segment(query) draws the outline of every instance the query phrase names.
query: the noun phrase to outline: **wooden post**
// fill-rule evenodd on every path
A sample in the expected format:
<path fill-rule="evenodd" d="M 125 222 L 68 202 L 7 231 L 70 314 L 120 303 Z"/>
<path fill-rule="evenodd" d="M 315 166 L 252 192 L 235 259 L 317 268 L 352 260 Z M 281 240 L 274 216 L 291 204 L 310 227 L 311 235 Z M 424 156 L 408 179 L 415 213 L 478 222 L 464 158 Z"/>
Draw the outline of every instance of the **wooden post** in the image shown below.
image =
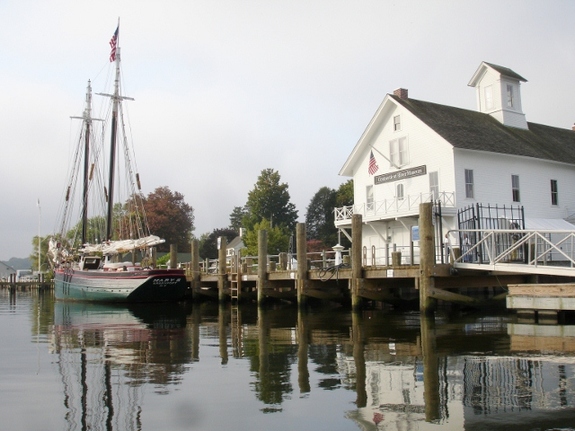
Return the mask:
<path fill-rule="evenodd" d="M 363 281 L 362 276 L 363 272 L 362 267 L 362 214 L 352 214 L 352 238 L 351 253 L 352 277 L 350 281 L 351 296 L 352 302 L 352 309 L 357 310 L 361 305 L 361 298 L 359 294 Z"/>
<path fill-rule="evenodd" d="M 401 266 L 401 252 L 397 251 L 393 251 L 395 252 L 392 252 L 392 266 L 395 267 Z"/>
<path fill-rule="evenodd" d="M 264 288 L 266 287 L 267 273 L 267 230 L 258 230 L 258 275 L 256 284 L 257 288 L 257 300 L 258 304 L 262 303 L 264 299 Z"/>
<path fill-rule="evenodd" d="M 192 298 L 196 298 L 196 290 L 200 290 L 200 277 L 201 279 L 200 270 L 199 239 L 193 239 L 191 243 L 191 261 L 190 268 L 191 284 Z"/>
<path fill-rule="evenodd" d="M 432 221 L 432 203 L 420 203 L 419 216 L 420 248 L 420 280 L 419 284 L 420 296 L 420 310 L 424 315 L 432 312 L 435 305 L 435 300 L 429 296 L 429 292 L 434 286 L 434 280 L 432 276 L 435 263 L 435 244 L 434 229 Z"/>
<path fill-rule="evenodd" d="M 156 247 L 152 247 L 151 250 L 151 254 L 152 266 L 153 268 L 157 268 L 157 251 Z"/>
<path fill-rule="evenodd" d="M 177 268 L 177 253 L 178 251 L 177 244 L 171 244 L 170 247 L 170 268 L 173 269 Z"/>
<path fill-rule="evenodd" d="M 307 244 L 305 223 L 297 223 L 296 228 L 296 237 L 297 259 L 297 272 L 296 285 L 298 306 L 304 306 L 306 302 L 306 298 L 304 294 L 307 286 L 307 274 L 308 270 L 307 251 Z"/>
<path fill-rule="evenodd" d="M 227 278 L 226 262 L 227 240 L 225 237 L 218 237 L 218 243 L 219 247 L 218 250 L 218 299 L 220 303 L 225 302 L 225 290 Z"/>
<path fill-rule="evenodd" d="M 279 254 L 279 259 L 278 257 L 279 263 L 279 269 L 284 271 L 287 270 L 288 264 L 288 256 L 287 252 L 282 252 L 280 253 Z"/>

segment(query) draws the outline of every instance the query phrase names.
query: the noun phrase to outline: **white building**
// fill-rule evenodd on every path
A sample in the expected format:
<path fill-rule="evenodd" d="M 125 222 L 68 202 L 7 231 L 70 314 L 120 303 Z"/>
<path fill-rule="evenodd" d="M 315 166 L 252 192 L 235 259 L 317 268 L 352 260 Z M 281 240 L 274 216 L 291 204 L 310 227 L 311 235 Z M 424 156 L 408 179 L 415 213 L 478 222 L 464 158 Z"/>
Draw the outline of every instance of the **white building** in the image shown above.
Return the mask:
<path fill-rule="evenodd" d="M 0 262 L 0 280 L 5 281 L 9 280 L 11 275 L 16 274 L 16 270 L 7 264 L 3 262 Z"/>
<path fill-rule="evenodd" d="M 409 98 L 407 89 L 400 89 L 386 96 L 340 171 L 340 175 L 354 178 L 354 206 L 336 209 L 335 226 L 343 230 L 351 228 L 351 214 L 363 214 L 362 245 L 382 256 L 384 249 L 394 246 L 402 250 L 410 245 L 412 226 L 418 226 L 419 203 L 437 200 L 441 202 L 443 232 L 458 228 L 457 211 L 477 204 L 524 208 L 525 228 L 575 228 L 566 221 L 575 217 L 575 131 L 527 122 L 522 109 L 520 86 L 525 79 L 510 69 L 483 61 L 467 85 L 476 88 L 478 111 L 472 111 Z"/>

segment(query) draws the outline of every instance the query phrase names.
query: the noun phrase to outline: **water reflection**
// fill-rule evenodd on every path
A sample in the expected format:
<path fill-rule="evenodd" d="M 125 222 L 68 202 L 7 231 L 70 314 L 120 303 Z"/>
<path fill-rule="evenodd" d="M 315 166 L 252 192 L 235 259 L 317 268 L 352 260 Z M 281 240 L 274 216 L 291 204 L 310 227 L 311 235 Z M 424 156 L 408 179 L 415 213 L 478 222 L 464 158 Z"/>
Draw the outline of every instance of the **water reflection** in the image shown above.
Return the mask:
<path fill-rule="evenodd" d="M 141 414 L 143 393 L 140 389 L 145 383 L 157 385 L 159 391 L 166 391 L 167 384 L 178 384 L 185 371 L 185 365 L 191 361 L 191 352 L 186 342 L 186 310 L 183 306 L 165 305 L 118 306 L 56 301 L 54 305 L 54 316 L 51 345 L 52 352 L 58 356 L 58 367 L 62 382 L 68 429 L 142 430 Z"/>
<path fill-rule="evenodd" d="M 483 315 L 449 316 L 421 319 L 418 313 L 394 313 L 372 310 L 355 313 L 340 309 L 316 309 L 303 311 L 291 306 L 268 308 L 205 304 L 125 307 L 56 302 L 36 297 L 31 329 L 50 336 L 50 350 L 56 358 L 66 429 L 151 430 L 150 418 L 159 417 L 169 429 L 222 429 L 222 410 L 242 417 L 254 428 L 268 428 L 272 417 L 275 429 L 429 430 L 433 429 L 482 430 L 528 430 L 575 429 L 575 328 L 567 326 L 542 326 L 517 323 L 512 315 L 487 316 Z M 155 402 L 145 401 L 152 396 L 177 400 L 178 390 L 184 399 L 194 399 L 195 418 L 205 418 L 196 428 L 189 422 L 177 422 Z M 18 312 L 18 300 L 10 298 L 9 311 Z"/>

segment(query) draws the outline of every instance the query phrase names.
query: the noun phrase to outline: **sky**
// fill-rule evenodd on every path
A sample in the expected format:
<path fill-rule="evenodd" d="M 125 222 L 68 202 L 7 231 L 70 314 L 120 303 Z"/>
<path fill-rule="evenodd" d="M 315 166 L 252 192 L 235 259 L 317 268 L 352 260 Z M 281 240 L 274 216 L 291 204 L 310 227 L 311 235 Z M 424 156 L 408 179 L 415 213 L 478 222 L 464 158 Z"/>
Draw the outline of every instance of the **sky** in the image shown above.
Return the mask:
<path fill-rule="evenodd" d="M 575 123 L 575 2 L 567 0 L 530 1 L 506 0 L 376 0 L 237 0 L 97 0 L 0 0 L 0 128 L 2 208 L 0 212 L 0 260 L 28 257 L 32 252 L 32 237 L 56 232 L 68 165 L 73 125 L 70 116 L 82 114 L 87 79 L 96 80 L 108 63 L 109 41 L 119 20 L 124 92 L 136 100 L 129 105 L 130 122 L 144 195 L 163 185 L 184 195 L 185 201 L 195 209 L 195 237 L 228 226 L 233 207 L 243 206 L 263 169 L 278 171 L 303 222 L 312 196 L 323 186 L 336 189 L 348 179 L 337 175 L 386 94 L 406 87 L 411 98 L 469 109 L 476 109 L 475 90 L 467 85 L 482 60 L 508 67 L 528 80 L 521 86 L 523 110 L 528 121 L 569 129 Z"/>

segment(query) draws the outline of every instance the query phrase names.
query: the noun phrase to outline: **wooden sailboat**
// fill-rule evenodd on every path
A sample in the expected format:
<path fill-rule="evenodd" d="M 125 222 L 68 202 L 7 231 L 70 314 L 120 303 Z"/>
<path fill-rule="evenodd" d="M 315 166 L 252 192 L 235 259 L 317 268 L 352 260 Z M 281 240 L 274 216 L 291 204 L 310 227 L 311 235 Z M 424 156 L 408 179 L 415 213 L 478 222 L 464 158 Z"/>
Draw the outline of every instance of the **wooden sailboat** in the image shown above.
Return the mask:
<path fill-rule="evenodd" d="M 122 104 L 123 100 L 134 100 L 120 94 L 120 69 L 119 24 L 110 42 L 112 48 L 110 59 L 115 65 L 114 89 L 112 93 L 97 93 L 110 99 L 112 105 L 111 118 L 108 181 L 100 201 L 106 203 L 105 229 L 95 238 L 89 238 L 90 222 L 88 211 L 91 197 L 93 197 L 98 175 L 94 175 L 94 167 L 101 157 L 97 150 L 93 151 L 94 122 L 102 121 L 92 117 L 92 89 L 89 81 L 86 96 L 86 106 L 82 117 L 72 117 L 82 119 L 83 126 L 76 154 L 73 172 L 67 190 L 60 232 L 50 241 L 49 252 L 54 266 L 55 280 L 55 294 L 57 299 L 68 299 L 113 302 L 148 302 L 180 300 L 184 298 L 188 286 L 183 269 L 161 269 L 152 267 L 152 248 L 165 241 L 151 234 L 147 226 L 140 188 L 139 175 L 133 173 L 129 152 L 124 148 L 127 176 L 130 180 L 129 209 L 124 210 L 126 220 L 118 222 L 118 206 L 115 206 L 116 178 L 118 146 L 118 131 L 124 132 Z M 83 154 L 83 176 L 81 200 L 81 225 L 74 230 L 80 238 L 78 247 L 74 247 L 74 241 L 70 240 L 66 224 L 71 214 L 69 201 L 75 187 L 81 154 Z M 120 229 L 113 229 L 113 225 L 130 225 L 125 230 L 127 234 L 125 238 L 120 237 Z M 122 261 L 118 258 L 127 253 L 133 254 L 131 261 Z M 135 257 L 139 252 L 143 260 L 137 264 Z M 123 139 L 120 143 L 127 146 L 127 140 Z"/>

